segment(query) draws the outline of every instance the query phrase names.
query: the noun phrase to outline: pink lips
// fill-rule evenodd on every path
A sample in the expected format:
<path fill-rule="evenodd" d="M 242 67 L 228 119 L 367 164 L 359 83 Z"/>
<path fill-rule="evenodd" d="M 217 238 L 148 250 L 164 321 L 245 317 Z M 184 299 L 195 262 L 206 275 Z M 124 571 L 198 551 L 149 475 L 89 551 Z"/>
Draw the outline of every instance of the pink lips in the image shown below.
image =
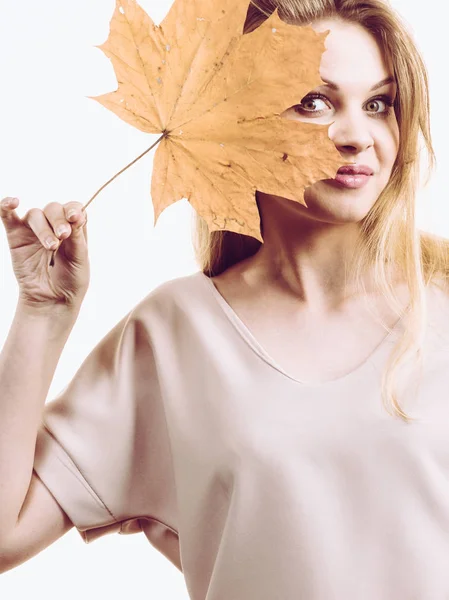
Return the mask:
<path fill-rule="evenodd" d="M 365 165 L 345 165 L 340 167 L 337 174 L 346 174 L 355 175 L 360 174 L 369 176 L 373 174 L 373 169 Z"/>
<path fill-rule="evenodd" d="M 334 180 L 329 180 L 350 189 L 357 189 L 362 187 L 368 183 L 369 177 L 373 175 L 373 169 L 365 165 L 347 165 L 340 167 Z"/>

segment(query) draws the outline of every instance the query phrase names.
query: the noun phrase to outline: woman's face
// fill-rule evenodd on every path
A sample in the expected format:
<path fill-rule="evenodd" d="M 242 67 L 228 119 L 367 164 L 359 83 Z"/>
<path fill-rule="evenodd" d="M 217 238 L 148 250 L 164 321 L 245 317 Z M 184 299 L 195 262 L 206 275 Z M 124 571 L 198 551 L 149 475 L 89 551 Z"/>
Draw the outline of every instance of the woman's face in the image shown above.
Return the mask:
<path fill-rule="evenodd" d="M 397 154 L 399 142 L 399 131 L 393 105 L 396 93 L 396 82 L 377 85 L 393 74 L 391 65 L 387 63 L 377 43 L 370 33 L 358 24 L 340 21 L 336 19 L 328 19 L 315 22 L 311 25 L 317 32 L 330 31 L 325 41 L 326 50 L 323 54 L 320 69 L 321 79 L 332 84 L 319 86 L 302 99 L 301 104 L 287 110 L 281 116 L 309 123 L 330 125 L 327 133 L 342 156 L 359 165 L 369 166 L 373 173 L 362 188 L 349 189 L 331 179 L 321 180 L 305 190 L 306 207 L 296 202 L 288 201 L 289 207 L 304 216 L 315 220 L 335 223 L 356 222 L 365 217 L 388 182 Z"/>

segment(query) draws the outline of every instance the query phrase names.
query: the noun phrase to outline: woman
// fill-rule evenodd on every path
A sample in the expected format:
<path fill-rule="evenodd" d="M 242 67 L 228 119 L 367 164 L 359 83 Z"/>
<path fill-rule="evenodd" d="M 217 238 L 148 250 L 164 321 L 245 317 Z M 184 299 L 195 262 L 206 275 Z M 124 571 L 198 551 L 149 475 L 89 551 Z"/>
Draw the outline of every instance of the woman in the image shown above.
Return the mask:
<path fill-rule="evenodd" d="M 449 554 L 448 429 L 446 354 L 439 337 L 448 321 L 446 243 L 415 232 L 413 214 L 418 131 L 422 131 L 431 154 L 425 69 L 409 37 L 390 8 L 378 0 L 334 2 L 330 0 L 278 0 L 281 17 L 329 32 L 320 72 L 326 81 L 283 116 L 332 124 L 328 132 L 342 156 L 373 170 L 371 175 L 318 182 L 306 191 L 307 208 L 283 198 L 258 195 L 264 245 L 222 231 L 206 237 L 200 221 L 197 248 L 202 271 L 161 285 L 121 320 L 90 354 L 66 389 L 41 411 L 60 354 L 88 286 L 87 246 L 79 203 L 51 205 L 20 220 L 14 212 L 18 201 L 1 210 L 21 291 L 20 304 L 0 361 L 0 386 L 8 392 L 0 404 L 0 439 L 8 448 L 8 464 L 0 453 L 2 499 L 0 566 L 3 572 L 30 558 L 75 526 L 87 543 L 109 532 L 140 532 L 183 573 L 191 599 L 271 600 L 278 598 L 393 600 L 449 597 L 446 558 Z M 424 329 L 426 304 L 432 307 L 433 328 L 424 343 L 430 359 L 423 370 L 420 393 L 415 399 L 417 422 L 389 415 L 381 403 L 383 369 L 403 329 L 405 349 L 412 357 Z M 62 220 L 70 223 L 50 281 L 42 265 L 38 286 L 29 284 L 19 238 L 27 230 L 46 265 L 45 240 Z M 276 5 L 268 2 L 249 8 L 246 32 L 256 26 Z M 416 373 L 409 368 L 399 387 L 409 403 Z M 382 294 L 384 286 L 396 296 L 398 312 Z M 378 314 L 391 330 L 387 337 L 376 320 Z M 68 208 L 75 208 L 79 215 L 70 219 Z M 376 310 L 366 311 L 365 298 Z"/>

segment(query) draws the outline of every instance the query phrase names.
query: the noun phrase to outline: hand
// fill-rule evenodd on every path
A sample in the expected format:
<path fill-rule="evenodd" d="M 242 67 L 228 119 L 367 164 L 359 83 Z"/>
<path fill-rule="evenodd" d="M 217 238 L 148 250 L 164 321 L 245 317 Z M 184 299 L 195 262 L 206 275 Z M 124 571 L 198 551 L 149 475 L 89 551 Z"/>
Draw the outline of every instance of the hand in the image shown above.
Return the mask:
<path fill-rule="evenodd" d="M 15 198 L 4 198 L 0 205 L 0 216 L 5 228 L 11 255 L 13 269 L 19 286 L 19 302 L 40 311 L 56 307 L 79 308 L 89 286 L 90 278 L 87 239 L 87 216 L 79 202 L 70 202 L 63 205 L 55 202 L 49 204 L 43 209 L 31 208 L 22 219 L 15 213 L 20 201 Z M 49 267 L 51 255 L 57 247 L 54 267 Z M 46 245 L 49 240 L 54 241 L 54 246 Z M 65 233 L 58 230 L 61 226 L 66 228 Z M 68 217 L 71 210 L 75 210 L 75 215 Z M 3 204 L 9 200 L 9 207 Z"/>

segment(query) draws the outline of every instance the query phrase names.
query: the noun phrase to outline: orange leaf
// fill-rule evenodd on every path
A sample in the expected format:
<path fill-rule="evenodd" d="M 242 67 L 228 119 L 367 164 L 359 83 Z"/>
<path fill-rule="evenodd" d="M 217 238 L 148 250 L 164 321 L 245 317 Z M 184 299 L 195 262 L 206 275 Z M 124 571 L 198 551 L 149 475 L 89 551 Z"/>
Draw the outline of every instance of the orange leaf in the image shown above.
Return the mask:
<path fill-rule="evenodd" d="M 319 180 L 334 177 L 344 161 L 328 136 L 328 126 L 302 122 L 280 117 L 281 113 L 300 101 L 313 88 L 322 84 L 319 69 L 327 33 L 317 33 L 309 26 L 288 25 L 279 18 L 277 11 L 252 33 L 241 35 L 248 7 L 247 0 L 176 0 L 161 25 L 157 26 L 135 0 L 117 0 L 107 41 L 99 47 L 112 62 L 118 82 L 116 91 L 93 98 L 131 125 L 146 133 L 166 133 L 155 154 L 151 189 L 155 222 L 166 207 L 183 198 L 187 199 L 208 224 L 210 231 L 225 229 L 254 237 L 262 242 L 259 215 L 255 198 L 256 190 L 294 200 L 305 206 L 304 189 Z"/>

